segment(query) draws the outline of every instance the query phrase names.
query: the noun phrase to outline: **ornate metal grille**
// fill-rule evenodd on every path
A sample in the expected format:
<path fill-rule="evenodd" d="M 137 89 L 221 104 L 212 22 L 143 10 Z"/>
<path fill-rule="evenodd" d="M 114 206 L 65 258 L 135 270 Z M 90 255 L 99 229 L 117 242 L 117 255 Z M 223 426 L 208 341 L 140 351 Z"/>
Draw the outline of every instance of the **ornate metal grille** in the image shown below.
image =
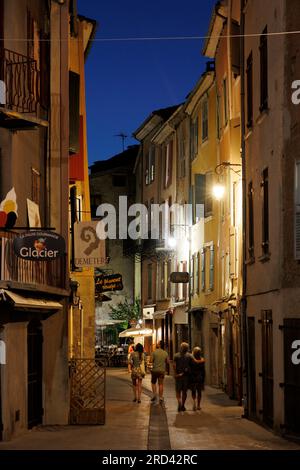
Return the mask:
<path fill-rule="evenodd" d="M 71 359 L 70 364 L 71 396 L 70 405 L 70 424 L 89 425 L 94 425 L 105 424 L 105 385 L 106 371 L 101 360 L 93 359 Z"/>

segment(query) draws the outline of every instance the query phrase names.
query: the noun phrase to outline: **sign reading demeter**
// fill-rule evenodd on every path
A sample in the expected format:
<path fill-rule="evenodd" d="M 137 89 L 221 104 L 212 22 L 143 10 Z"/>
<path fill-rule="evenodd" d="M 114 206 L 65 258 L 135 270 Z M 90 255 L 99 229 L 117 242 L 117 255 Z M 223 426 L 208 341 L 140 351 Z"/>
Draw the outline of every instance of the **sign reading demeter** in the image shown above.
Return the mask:
<path fill-rule="evenodd" d="M 19 257 L 26 260 L 45 261 L 51 261 L 65 255 L 65 241 L 63 237 L 53 232 L 39 231 L 22 234 L 15 238 L 13 244 L 15 254 Z"/>
<path fill-rule="evenodd" d="M 78 267 L 97 267 L 106 264 L 105 247 L 105 240 L 100 240 L 97 235 L 96 230 L 97 224 L 99 224 L 99 221 L 92 221 L 88 222 L 79 222 L 74 224 L 75 253 L 75 265 Z"/>

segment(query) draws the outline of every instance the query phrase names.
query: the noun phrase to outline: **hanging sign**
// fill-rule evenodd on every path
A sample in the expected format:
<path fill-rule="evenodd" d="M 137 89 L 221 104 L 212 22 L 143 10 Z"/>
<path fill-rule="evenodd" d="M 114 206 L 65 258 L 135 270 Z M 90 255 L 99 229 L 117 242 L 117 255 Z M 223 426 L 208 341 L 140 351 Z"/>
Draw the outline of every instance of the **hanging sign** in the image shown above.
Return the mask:
<path fill-rule="evenodd" d="M 51 261 L 56 259 L 65 255 L 65 241 L 62 236 L 53 232 L 43 231 L 36 231 L 27 233 L 21 234 L 14 239 L 13 244 L 14 251 L 17 256 L 25 260 L 44 261 Z"/>
<path fill-rule="evenodd" d="M 175 283 L 189 283 L 190 277 L 188 272 L 172 272 L 170 275 L 170 282 Z"/>
<path fill-rule="evenodd" d="M 95 290 L 97 294 L 104 292 L 122 290 L 123 288 L 122 275 L 120 274 L 103 275 L 101 274 L 102 275 L 97 275 L 95 278 Z"/>

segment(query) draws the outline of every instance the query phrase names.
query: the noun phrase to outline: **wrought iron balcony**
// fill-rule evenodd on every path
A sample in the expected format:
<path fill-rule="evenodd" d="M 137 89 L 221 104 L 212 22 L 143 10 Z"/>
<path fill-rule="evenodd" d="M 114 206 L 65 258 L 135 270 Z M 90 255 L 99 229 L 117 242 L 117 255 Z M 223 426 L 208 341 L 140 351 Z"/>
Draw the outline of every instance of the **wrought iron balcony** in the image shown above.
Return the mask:
<path fill-rule="evenodd" d="M 37 61 L 31 58 L 16 52 L 6 49 L 0 49 L 0 79 L 4 85 L 5 91 L 5 99 L 1 100 L 0 107 L 1 118 L 0 125 L 4 127 L 19 128 L 24 128 L 39 124 L 42 125 L 48 125 L 43 121 L 38 119 L 40 99 L 40 72 L 37 66 Z"/>
<path fill-rule="evenodd" d="M 38 261 L 24 260 L 16 256 L 13 249 L 13 240 L 18 235 L 14 232 L 0 231 L 0 266 L 1 270 L 0 275 L 0 282 L 4 281 L 9 282 L 13 281 L 19 283 L 36 286 L 39 285 L 40 290 L 47 290 L 48 286 L 61 289 L 66 289 L 66 260 L 64 256 L 51 261 Z"/>

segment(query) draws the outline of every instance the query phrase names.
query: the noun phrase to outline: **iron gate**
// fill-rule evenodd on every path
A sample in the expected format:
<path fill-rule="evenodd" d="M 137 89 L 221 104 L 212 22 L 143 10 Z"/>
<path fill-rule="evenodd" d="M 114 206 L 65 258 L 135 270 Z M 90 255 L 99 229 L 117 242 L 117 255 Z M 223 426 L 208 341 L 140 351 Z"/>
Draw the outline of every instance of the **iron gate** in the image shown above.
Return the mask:
<path fill-rule="evenodd" d="M 97 359 L 74 359 L 70 360 L 70 388 L 71 392 L 70 407 L 70 424 L 85 425 L 94 425 L 105 424 L 105 393 L 106 371 L 101 360 Z"/>

